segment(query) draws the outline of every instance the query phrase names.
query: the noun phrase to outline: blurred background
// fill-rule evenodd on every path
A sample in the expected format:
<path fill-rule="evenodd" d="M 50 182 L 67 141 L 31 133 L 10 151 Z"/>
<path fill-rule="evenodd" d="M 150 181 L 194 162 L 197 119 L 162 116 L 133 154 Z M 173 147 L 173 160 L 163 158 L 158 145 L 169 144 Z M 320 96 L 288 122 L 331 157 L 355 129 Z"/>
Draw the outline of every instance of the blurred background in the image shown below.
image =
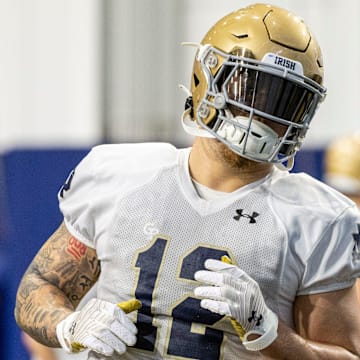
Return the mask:
<path fill-rule="evenodd" d="M 192 139 L 181 129 L 180 118 L 186 96 L 178 87 L 178 83 L 189 86 L 195 48 L 180 46 L 182 41 L 199 42 L 210 26 L 228 12 L 247 5 L 251 1 L 233 0 L 75 0 L 0 0 L 0 306 L 0 359 L 15 360 L 29 359 L 19 340 L 19 333 L 12 316 L 16 288 L 24 271 L 37 250 L 61 221 L 56 195 L 68 173 L 93 145 L 106 142 L 166 141 L 180 147 L 191 145 Z M 314 33 L 322 47 L 325 67 L 325 84 L 328 89 L 327 99 L 321 106 L 313 122 L 302 151 L 298 154 L 293 171 L 305 171 L 322 180 L 323 150 L 332 139 L 360 128 L 360 121 L 357 113 L 360 96 L 360 2 L 356 0 L 271 0 L 272 4 L 283 6 L 303 17 Z"/>

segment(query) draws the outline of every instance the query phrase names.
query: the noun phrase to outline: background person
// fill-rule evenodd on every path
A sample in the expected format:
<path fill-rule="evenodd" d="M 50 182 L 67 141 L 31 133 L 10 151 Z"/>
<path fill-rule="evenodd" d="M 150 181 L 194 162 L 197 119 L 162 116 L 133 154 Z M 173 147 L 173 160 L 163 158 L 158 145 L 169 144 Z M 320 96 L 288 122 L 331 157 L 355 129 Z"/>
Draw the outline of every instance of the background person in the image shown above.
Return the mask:
<path fill-rule="evenodd" d="M 360 129 L 359 131 L 349 134 L 344 135 L 336 139 L 327 146 L 325 153 L 324 176 L 325 181 L 330 185 L 352 199 L 360 208 Z"/>
<path fill-rule="evenodd" d="M 358 131 L 353 133 L 344 135 L 336 139 L 329 144 L 325 151 L 324 174 L 324 178 L 327 183 L 353 200 L 360 209 L 360 131 Z M 358 296 L 360 300 L 360 280 L 357 281 Z"/>

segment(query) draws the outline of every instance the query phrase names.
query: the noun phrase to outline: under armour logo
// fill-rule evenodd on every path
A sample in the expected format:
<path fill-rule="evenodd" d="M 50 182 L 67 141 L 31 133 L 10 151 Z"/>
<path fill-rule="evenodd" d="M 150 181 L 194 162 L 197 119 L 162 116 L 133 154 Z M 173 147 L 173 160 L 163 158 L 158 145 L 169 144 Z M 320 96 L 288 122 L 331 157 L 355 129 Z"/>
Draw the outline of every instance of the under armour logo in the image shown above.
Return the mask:
<path fill-rule="evenodd" d="M 263 318 L 264 317 L 260 314 L 259 316 L 256 316 L 256 311 L 254 310 L 253 309 L 251 317 L 248 318 L 248 322 L 251 323 L 252 321 L 256 321 L 256 326 L 260 326 L 261 325 L 261 321 Z"/>
<path fill-rule="evenodd" d="M 352 234 L 354 241 L 354 245 L 352 255 L 353 253 L 353 259 L 356 260 L 360 260 L 360 224 L 357 224 L 358 233 L 356 233 Z"/>
<path fill-rule="evenodd" d="M 243 213 L 243 209 L 237 209 L 236 212 L 239 215 L 235 215 L 233 218 L 234 220 L 239 221 L 240 218 L 243 217 L 249 219 L 249 223 L 256 223 L 255 217 L 259 216 L 259 213 L 255 212 L 252 213 L 252 215 L 247 214 Z"/>

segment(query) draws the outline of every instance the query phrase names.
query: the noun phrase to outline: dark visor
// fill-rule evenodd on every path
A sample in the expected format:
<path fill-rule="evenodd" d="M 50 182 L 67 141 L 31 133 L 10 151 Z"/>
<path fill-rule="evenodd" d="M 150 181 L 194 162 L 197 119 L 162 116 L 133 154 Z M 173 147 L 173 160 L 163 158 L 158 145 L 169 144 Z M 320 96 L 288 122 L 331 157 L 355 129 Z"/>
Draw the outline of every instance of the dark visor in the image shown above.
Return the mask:
<path fill-rule="evenodd" d="M 222 68 L 221 72 L 214 80 L 214 86 L 217 86 L 217 91 L 221 91 L 227 99 L 229 104 L 237 105 L 246 105 L 241 109 L 252 108 L 263 113 L 294 123 L 301 124 L 305 114 L 307 114 L 314 97 L 314 93 L 297 82 L 272 73 L 262 72 L 262 65 L 259 70 L 247 67 L 244 63 L 228 62 Z"/>

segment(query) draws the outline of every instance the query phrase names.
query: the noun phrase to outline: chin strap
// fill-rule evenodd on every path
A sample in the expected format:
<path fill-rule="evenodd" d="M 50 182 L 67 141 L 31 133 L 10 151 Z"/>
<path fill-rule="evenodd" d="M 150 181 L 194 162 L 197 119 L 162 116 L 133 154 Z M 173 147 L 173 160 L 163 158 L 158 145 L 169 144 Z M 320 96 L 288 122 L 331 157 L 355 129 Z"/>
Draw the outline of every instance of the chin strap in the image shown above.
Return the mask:
<path fill-rule="evenodd" d="M 189 108 L 189 109 L 185 110 L 182 115 L 181 117 L 182 125 L 186 133 L 193 136 L 203 137 L 210 138 L 216 138 L 206 130 L 202 128 L 193 120 L 191 120 L 190 113 L 193 110 Z"/>
<path fill-rule="evenodd" d="M 284 171 L 289 171 L 293 168 L 294 162 L 294 156 L 292 156 L 285 162 L 286 164 L 285 166 L 284 163 L 276 163 L 274 164 L 279 170 Z"/>

